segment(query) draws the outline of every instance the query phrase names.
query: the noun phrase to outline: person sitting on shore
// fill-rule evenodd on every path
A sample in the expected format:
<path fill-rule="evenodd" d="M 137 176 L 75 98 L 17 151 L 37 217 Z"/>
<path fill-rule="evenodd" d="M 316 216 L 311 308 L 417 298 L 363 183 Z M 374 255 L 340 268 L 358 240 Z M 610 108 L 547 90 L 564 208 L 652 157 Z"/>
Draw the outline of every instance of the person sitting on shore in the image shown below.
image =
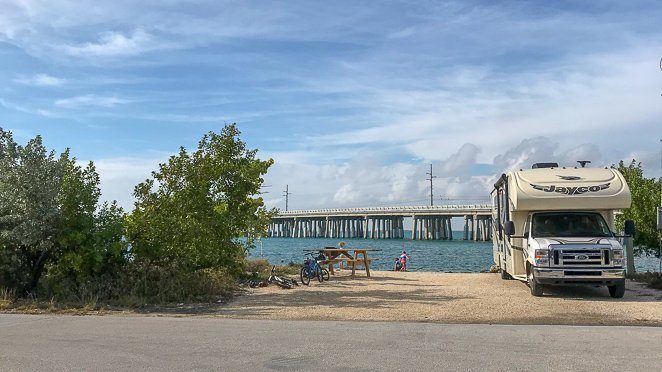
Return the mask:
<path fill-rule="evenodd" d="M 400 271 L 402 266 L 400 259 L 401 258 L 396 258 L 395 260 L 394 267 L 394 271 Z"/>
<path fill-rule="evenodd" d="M 400 271 L 407 271 L 407 262 L 409 259 L 409 258 L 406 253 L 407 252 L 403 250 L 402 253 L 399 258 L 401 266 Z"/>

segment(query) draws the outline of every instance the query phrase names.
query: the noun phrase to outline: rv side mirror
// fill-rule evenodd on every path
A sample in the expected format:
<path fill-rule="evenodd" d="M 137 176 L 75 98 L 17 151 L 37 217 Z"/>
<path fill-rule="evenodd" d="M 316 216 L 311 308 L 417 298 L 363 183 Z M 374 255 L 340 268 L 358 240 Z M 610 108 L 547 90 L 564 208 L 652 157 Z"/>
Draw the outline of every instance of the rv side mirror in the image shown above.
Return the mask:
<path fill-rule="evenodd" d="M 504 231 L 507 236 L 515 235 L 515 226 L 513 221 L 507 221 L 504 226 Z"/>
<path fill-rule="evenodd" d="M 632 236 L 636 235 L 635 234 L 635 224 L 633 220 L 626 220 L 624 224 L 624 231 L 625 235 Z"/>

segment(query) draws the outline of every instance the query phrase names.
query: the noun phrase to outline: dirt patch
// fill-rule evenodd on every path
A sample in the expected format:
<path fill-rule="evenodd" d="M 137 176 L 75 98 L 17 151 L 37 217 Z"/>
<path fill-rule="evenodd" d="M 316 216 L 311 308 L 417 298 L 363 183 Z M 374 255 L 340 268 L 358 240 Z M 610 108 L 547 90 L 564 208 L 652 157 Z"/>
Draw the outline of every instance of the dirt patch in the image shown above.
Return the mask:
<path fill-rule="evenodd" d="M 554 289 L 542 297 L 532 297 L 526 284 L 514 280 L 504 281 L 496 274 L 476 274 L 401 272 L 373 272 L 372 278 L 360 277 L 352 279 L 345 272 L 335 276 L 329 282 L 314 283 L 309 287 L 301 287 L 291 290 L 284 290 L 273 286 L 251 290 L 227 304 L 219 307 L 207 314 L 224 317 L 272 319 L 409 321 L 456 323 L 544 324 L 599 325 L 647 325 L 662 326 L 662 292 L 648 288 L 639 283 L 628 281 L 626 294 L 623 299 L 610 298 L 606 288 L 580 287 L 563 287 Z"/>

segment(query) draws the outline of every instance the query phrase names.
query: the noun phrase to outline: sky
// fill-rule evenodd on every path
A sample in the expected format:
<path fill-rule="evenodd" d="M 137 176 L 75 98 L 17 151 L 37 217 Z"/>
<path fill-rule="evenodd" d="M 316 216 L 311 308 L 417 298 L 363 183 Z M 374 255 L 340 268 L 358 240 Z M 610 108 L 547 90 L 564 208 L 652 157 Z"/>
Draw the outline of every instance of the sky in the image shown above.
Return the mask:
<path fill-rule="evenodd" d="M 495 177 L 510 169 L 527 168 L 536 161 L 552 161 L 573 166 L 576 160 L 591 160 L 595 166 L 608 166 L 620 160 L 642 160 L 647 176 L 660 176 L 660 139 L 662 135 L 662 4 L 658 1 L 557 1 L 553 2 L 495 1 L 121 1 L 0 1 L 0 127 L 11 130 L 21 144 L 40 133 L 48 146 L 60 151 L 68 147 L 81 162 L 94 161 L 101 176 L 103 198 L 132 209 L 132 188 L 181 146 L 192 149 L 203 134 L 236 122 L 247 145 L 275 162 L 265 178 L 264 196 L 267 206 L 284 209 L 283 189 L 289 185 L 291 209 L 403 205 L 429 204 L 428 164 L 434 164 L 435 204 L 485 204 Z"/>

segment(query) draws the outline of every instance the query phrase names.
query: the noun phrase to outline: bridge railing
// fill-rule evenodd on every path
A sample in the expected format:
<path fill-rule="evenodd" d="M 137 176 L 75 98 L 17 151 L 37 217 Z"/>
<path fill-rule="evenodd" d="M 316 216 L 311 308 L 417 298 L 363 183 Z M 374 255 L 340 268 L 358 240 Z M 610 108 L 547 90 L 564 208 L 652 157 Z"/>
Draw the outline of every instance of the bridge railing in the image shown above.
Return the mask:
<path fill-rule="evenodd" d="M 489 210 L 493 207 L 488 204 L 475 204 L 471 205 L 450 205 L 428 206 L 411 206 L 389 207 L 374 207 L 352 208 L 342 208 L 320 209 L 302 210 L 282 211 L 278 214 L 282 216 L 293 215 L 331 214 L 338 213 L 348 213 L 346 214 L 357 213 L 391 212 L 406 213 L 443 211 L 456 210 Z"/>

